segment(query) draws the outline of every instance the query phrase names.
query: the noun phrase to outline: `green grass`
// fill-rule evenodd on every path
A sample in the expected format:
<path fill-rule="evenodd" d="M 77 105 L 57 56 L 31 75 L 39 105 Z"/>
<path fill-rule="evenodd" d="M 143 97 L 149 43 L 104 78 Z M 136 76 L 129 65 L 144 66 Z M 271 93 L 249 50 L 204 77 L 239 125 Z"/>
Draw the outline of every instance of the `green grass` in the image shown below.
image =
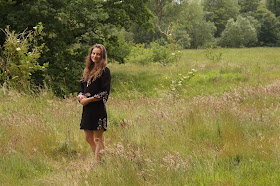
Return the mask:
<path fill-rule="evenodd" d="M 169 64 L 165 67 L 158 64 L 151 64 L 144 66 L 132 64 L 108 64 L 112 74 L 112 91 L 107 106 L 109 121 L 109 129 L 106 133 L 106 154 L 102 163 L 96 163 L 88 145 L 84 139 L 83 132 L 79 130 L 79 124 L 82 108 L 74 97 L 60 99 L 56 97 L 49 91 L 42 90 L 39 94 L 21 94 L 11 90 L 6 95 L 0 90 L 0 185 L 101 185 L 278 185 L 280 181 L 279 159 L 280 153 L 279 125 L 280 117 L 279 103 L 280 99 L 280 55 L 279 48 L 253 48 L 249 49 L 213 49 L 214 53 L 222 52 L 222 60 L 214 62 L 206 58 L 207 50 L 184 50 L 182 58 L 178 64 Z M 179 87 L 178 82 L 193 69 L 198 70 L 192 78 L 183 80 Z M 171 86 L 177 86 L 174 91 Z"/>

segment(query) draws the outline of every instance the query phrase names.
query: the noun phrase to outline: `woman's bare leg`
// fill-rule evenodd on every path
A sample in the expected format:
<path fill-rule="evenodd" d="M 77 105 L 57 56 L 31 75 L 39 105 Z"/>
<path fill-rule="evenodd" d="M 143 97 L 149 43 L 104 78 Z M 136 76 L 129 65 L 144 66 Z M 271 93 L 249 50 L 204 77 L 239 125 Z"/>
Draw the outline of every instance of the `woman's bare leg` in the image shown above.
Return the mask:
<path fill-rule="evenodd" d="M 105 147 L 104 136 L 104 131 L 103 129 L 101 130 L 96 131 L 92 132 L 94 133 L 93 137 L 94 135 L 94 141 L 96 145 L 95 154 L 95 159 L 98 161 L 102 160 L 101 159 L 102 152 L 103 154 L 104 152 Z"/>
<path fill-rule="evenodd" d="M 84 130 L 85 134 L 85 138 L 86 140 L 89 144 L 93 152 L 97 151 L 96 150 L 96 144 L 94 140 L 94 131 L 86 130 Z"/>

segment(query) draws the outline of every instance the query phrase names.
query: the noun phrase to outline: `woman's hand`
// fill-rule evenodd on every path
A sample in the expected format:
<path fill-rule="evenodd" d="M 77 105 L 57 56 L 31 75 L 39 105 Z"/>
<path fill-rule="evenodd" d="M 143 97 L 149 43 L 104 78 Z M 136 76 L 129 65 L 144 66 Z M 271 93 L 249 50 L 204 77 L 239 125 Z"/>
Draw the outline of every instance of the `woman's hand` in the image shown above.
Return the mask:
<path fill-rule="evenodd" d="M 86 106 L 89 102 L 90 104 L 90 99 L 85 97 L 86 98 L 82 98 L 81 97 L 80 102 L 83 106 Z"/>
<path fill-rule="evenodd" d="M 82 101 L 80 100 L 87 98 L 86 96 L 82 95 L 78 95 L 77 98 L 80 103 Z"/>

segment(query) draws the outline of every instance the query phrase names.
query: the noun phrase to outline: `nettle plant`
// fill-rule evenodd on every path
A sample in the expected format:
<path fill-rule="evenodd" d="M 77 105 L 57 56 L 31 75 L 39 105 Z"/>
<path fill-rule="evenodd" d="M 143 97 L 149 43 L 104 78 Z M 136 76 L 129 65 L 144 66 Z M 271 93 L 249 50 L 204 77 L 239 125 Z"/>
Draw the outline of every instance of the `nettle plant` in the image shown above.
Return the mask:
<path fill-rule="evenodd" d="M 170 89 L 171 93 L 173 96 L 175 98 L 179 96 L 180 96 L 180 95 L 186 87 L 187 85 L 186 83 L 193 77 L 194 77 L 196 72 L 198 71 L 194 69 L 193 69 L 186 74 L 177 74 L 175 78 L 176 79 L 172 79 L 170 85 Z"/>
<path fill-rule="evenodd" d="M 30 84 L 30 80 L 32 73 L 38 70 L 44 71 L 48 65 L 47 62 L 41 66 L 37 61 L 41 54 L 44 44 L 38 44 L 38 40 L 42 35 L 43 25 L 40 23 L 36 26 L 32 28 L 35 30 L 28 31 L 24 31 L 18 34 L 14 31 L 10 31 L 9 25 L 5 30 L 1 30 L 6 34 L 6 40 L 2 46 L 0 46 L 0 50 L 1 54 L 0 59 L 0 80 L 3 84 L 3 88 L 12 87 L 17 89 L 21 89 L 28 88 Z"/>

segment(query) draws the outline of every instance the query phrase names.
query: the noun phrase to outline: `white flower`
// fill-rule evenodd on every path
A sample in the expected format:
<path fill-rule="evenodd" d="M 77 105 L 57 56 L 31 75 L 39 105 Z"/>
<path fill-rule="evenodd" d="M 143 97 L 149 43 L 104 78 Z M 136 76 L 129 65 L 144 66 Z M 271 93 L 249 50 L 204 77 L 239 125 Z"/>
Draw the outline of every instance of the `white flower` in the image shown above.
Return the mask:
<path fill-rule="evenodd" d="M 198 71 L 194 69 L 190 70 L 193 72 L 197 72 Z"/>
<path fill-rule="evenodd" d="M 172 91 L 175 91 L 175 88 L 172 88 Z"/>
<path fill-rule="evenodd" d="M 32 28 L 36 30 L 38 27 L 36 26 Z"/>
<path fill-rule="evenodd" d="M 18 51 L 20 51 L 22 49 L 19 47 L 15 49 Z"/>
<path fill-rule="evenodd" d="M 175 53 L 172 53 L 172 55 L 175 55 Z"/>
<path fill-rule="evenodd" d="M 178 74 L 180 76 L 183 74 Z"/>

